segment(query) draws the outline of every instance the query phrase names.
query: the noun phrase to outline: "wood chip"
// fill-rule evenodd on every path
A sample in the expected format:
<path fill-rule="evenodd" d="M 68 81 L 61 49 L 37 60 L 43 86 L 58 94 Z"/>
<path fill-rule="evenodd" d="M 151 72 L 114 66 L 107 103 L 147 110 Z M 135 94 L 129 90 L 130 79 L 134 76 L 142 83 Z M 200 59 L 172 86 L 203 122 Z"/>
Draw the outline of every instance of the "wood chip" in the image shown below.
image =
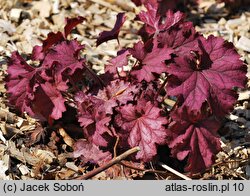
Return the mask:
<path fill-rule="evenodd" d="M 73 147 L 74 143 L 75 143 L 73 139 L 69 136 L 63 128 L 60 128 L 59 131 L 60 135 L 62 136 L 64 141 L 68 146 Z"/>
<path fill-rule="evenodd" d="M 11 8 L 10 15 L 10 19 L 13 21 L 18 22 L 19 19 L 22 11 L 22 9 L 13 8 L 12 10 Z"/>
<path fill-rule="evenodd" d="M 7 146 L 0 144 L 0 148 L 3 148 L 4 150 L 9 152 L 10 156 L 17 159 L 23 163 L 26 163 L 31 165 L 35 165 L 40 162 L 40 159 L 31 154 L 27 148 L 23 148 L 21 152 L 18 148 L 17 150 L 15 143 L 11 141 L 8 141 L 7 144 Z"/>
<path fill-rule="evenodd" d="M 49 164 L 52 163 L 55 158 L 56 158 L 54 154 L 53 153 L 49 151 L 43 150 L 38 149 L 38 150 L 35 151 L 35 156 L 39 158 L 41 160 L 46 161 L 44 162 Z"/>
<path fill-rule="evenodd" d="M 67 162 L 66 165 L 66 167 L 76 172 L 80 171 L 79 170 L 78 167 L 73 163 L 75 162 Z"/>
<path fill-rule="evenodd" d="M 245 51 L 250 52 L 250 39 L 244 36 L 242 36 L 236 44 L 236 47 Z"/>
<path fill-rule="evenodd" d="M 23 164 L 18 164 L 17 166 L 20 171 L 22 174 L 22 175 L 26 175 L 29 174 L 30 171 L 29 170 L 27 166 Z"/>

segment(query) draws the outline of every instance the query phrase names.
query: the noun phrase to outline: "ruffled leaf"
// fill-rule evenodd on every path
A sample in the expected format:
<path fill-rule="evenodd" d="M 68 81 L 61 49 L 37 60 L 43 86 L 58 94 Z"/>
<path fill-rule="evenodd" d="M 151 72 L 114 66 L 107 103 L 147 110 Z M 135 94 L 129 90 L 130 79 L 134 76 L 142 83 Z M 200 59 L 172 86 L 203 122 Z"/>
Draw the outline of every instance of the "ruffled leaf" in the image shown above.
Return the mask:
<path fill-rule="evenodd" d="M 234 87 L 244 87 L 246 80 L 246 69 L 239 57 L 232 44 L 226 42 L 221 38 L 217 38 L 213 36 L 209 36 L 208 39 L 200 38 L 199 45 L 199 51 L 192 53 L 194 57 L 179 57 L 175 59 L 175 63 L 171 64 L 167 71 L 171 76 L 167 88 L 168 94 L 172 96 L 181 96 L 181 100 L 183 99 L 182 105 L 187 107 L 189 111 L 195 110 L 199 111 L 204 103 L 207 102 L 211 110 L 218 117 L 225 115 L 233 108 L 233 105 L 237 99 L 237 95 L 233 88 Z"/>
<path fill-rule="evenodd" d="M 169 127 L 168 136 L 168 143 L 171 150 L 172 155 L 180 160 L 184 160 L 188 156 L 187 162 L 187 166 L 185 168 L 186 171 L 190 171 L 193 173 L 201 172 L 212 165 L 215 160 L 215 155 L 221 150 L 220 143 L 220 139 L 217 132 L 221 125 L 222 124 L 212 116 L 208 116 L 201 113 L 197 114 L 192 114 L 188 113 L 186 109 L 175 112 L 172 116 L 173 120 Z"/>
<path fill-rule="evenodd" d="M 112 159 L 112 156 L 110 152 L 103 152 L 103 151 L 99 149 L 99 147 L 94 144 L 84 140 L 79 140 L 75 143 L 74 148 L 73 156 L 76 157 L 74 158 L 80 157 L 82 161 L 86 163 L 88 162 L 97 164 L 102 165 L 102 163 L 104 163 Z"/>
<path fill-rule="evenodd" d="M 130 52 L 133 56 L 133 57 L 137 58 L 140 63 L 138 67 L 134 67 L 134 68 L 131 72 L 131 74 L 135 76 L 138 80 L 140 82 L 143 80 L 149 82 L 155 79 L 155 77 L 152 73 L 160 74 L 166 72 L 167 68 L 167 67 L 164 61 L 169 59 L 171 58 L 171 54 L 173 50 L 167 47 L 163 47 L 163 48 L 158 47 L 157 41 L 155 38 L 153 45 L 153 47 L 151 52 L 147 52 L 145 47 L 142 42 L 138 42 L 133 49 L 130 50 Z"/>
<path fill-rule="evenodd" d="M 137 153 L 136 158 L 142 160 L 146 162 L 151 160 L 155 156 L 157 152 L 156 145 L 165 143 L 166 135 L 166 130 L 163 125 L 167 124 L 168 120 L 164 117 L 161 117 L 160 113 L 160 109 L 156 107 L 149 102 L 139 101 L 136 106 L 131 105 L 131 104 L 124 106 L 119 109 L 120 117 L 120 122 L 118 122 L 123 129 L 129 133 L 128 142 L 131 147 L 140 146 L 141 151 Z"/>

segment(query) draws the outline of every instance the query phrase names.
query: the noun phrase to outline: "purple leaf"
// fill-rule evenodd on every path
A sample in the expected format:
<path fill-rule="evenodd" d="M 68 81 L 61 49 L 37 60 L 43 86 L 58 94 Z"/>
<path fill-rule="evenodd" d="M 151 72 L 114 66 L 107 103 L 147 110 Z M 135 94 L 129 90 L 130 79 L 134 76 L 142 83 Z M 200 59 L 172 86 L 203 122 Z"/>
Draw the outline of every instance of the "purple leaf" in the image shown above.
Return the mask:
<path fill-rule="evenodd" d="M 42 52 L 46 52 L 49 48 L 55 44 L 60 42 L 64 40 L 64 37 L 62 33 L 60 32 L 55 33 L 51 32 L 50 32 L 47 37 L 47 39 L 43 41 Z"/>
<path fill-rule="evenodd" d="M 113 29 L 109 31 L 104 31 L 100 33 L 98 39 L 97 37 L 96 46 L 98 46 L 104 42 L 106 42 L 113 39 L 117 39 L 118 41 L 118 37 L 120 30 L 126 19 L 125 13 L 118 13 L 117 16 L 116 22 Z"/>
<path fill-rule="evenodd" d="M 35 85 L 34 81 L 35 81 L 36 70 L 34 68 L 27 64 L 25 60 L 20 56 L 18 52 L 13 52 L 11 56 L 11 58 L 8 64 L 8 69 L 7 71 L 8 75 L 6 79 L 7 92 L 9 95 L 9 100 L 11 104 L 15 105 L 18 110 L 22 112 L 26 111 L 27 112 L 31 115 L 33 114 L 31 103 L 34 98 Z"/>
<path fill-rule="evenodd" d="M 83 140 L 79 140 L 75 143 L 74 148 L 73 156 L 76 158 L 79 157 L 83 160 L 84 164 L 85 163 L 89 162 L 101 165 L 106 162 L 111 160 L 112 158 L 112 156 L 110 152 L 103 152 L 103 151 L 99 149 L 99 147 L 92 143 L 87 142 L 89 141 Z"/>
<path fill-rule="evenodd" d="M 215 115 L 219 117 L 224 115 L 232 109 L 237 97 L 236 92 L 231 88 L 236 87 L 244 87 L 246 80 L 246 70 L 232 44 L 226 42 L 221 38 L 217 38 L 213 36 L 209 36 L 208 39 L 200 38 L 199 45 L 199 52 L 191 52 L 194 57 L 179 57 L 175 59 L 175 63 L 171 64 L 167 71 L 171 76 L 167 88 L 168 94 L 172 96 L 180 96 L 184 99 L 182 105 L 187 106 L 190 111 L 195 110 L 199 111 L 204 103 L 207 102 L 210 108 Z"/>
<path fill-rule="evenodd" d="M 167 68 L 167 67 L 164 61 L 170 59 L 171 55 L 170 54 L 174 51 L 166 46 L 162 47 L 164 48 L 159 48 L 157 42 L 155 38 L 153 48 L 151 52 L 146 52 L 145 48 L 142 43 L 143 42 L 138 42 L 135 46 L 130 52 L 133 56 L 134 57 L 138 59 L 140 63 L 139 67 L 134 68 L 131 72 L 132 75 L 136 76 L 136 77 L 140 83 L 143 80 L 149 82 L 155 79 L 155 76 L 152 74 L 155 73 L 160 74 L 166 72 Z"/>
<path fill-rule="evenodd" d="M 184 19 L 185 19 L 185 15 L 179 11 L 175 13 L 173 11 L 169 10 L 168 10 L 164 19 L 163 21 L 163 17 L 159 14 L 158 5 L 154 3 L 154 4 L 147 3 L 145 6 L 147 10 L 146 12 L 144 11 L 140 12 L 138 16 L 140 20 L 141 21 L 145 23 L 145 29 L 148 34 L 151 35 L 156 33 L 157 34 L 162 31 L 165 31 L 174 26 L 179 24 L 183 23 Z"/>
<path fill-rule="evenodd" d="M 65 100 L 62 96 L 60 92 L 60 91 L 57 90 L 56 87 L 51 84 L 47 82 L 45 84 L 41 84 L 41 86 L 46 95 L 47 95 L 53 104 L 53 108 L 51 112 L 50 117 L 57 120 L 58 119 L 62 117 L 62 113 L 67 110 L 64 104 Z"/>
<path fill-rule="evenodd" d="M 67 37 L 71 32 L 73 28 L 77 26 L 77 25 L 81 23 L 85 20 L 87 20 L 83 17 L 80 16 L 76 18 L 66 18 L 66 26 L 64 28 L 64 36 L 66 40 Z"/>
<path fill-rule="evenodd" d="M 137 153 L 136 158 L 142 160 L 146 162 L 151 160 L 156 154 L 156 144 L 164 144 L 166 137 L 166 130 L 163 125 L 167 124 L 168 122 L 166 118 L 160 116 L 160 109 L 156 107 L 149 102 L 139 101 L 136 106 L 132 105 L 133 104 L 126 105 L 120 108 L 119 111 L 121 117 L 120 125 L 124 131 L 129 132 L 128 142 L 131 147 L 140 146 L 141 151 Z"/>
<path fill-rule="evenodd" d="M 85 64 L 85 59 L 80 58 L 79 52 L 84 48 L 84 46 L 79 44 L 76 40 L 71 40 L 73 41 L 64 41 L 60 43 L 55 46 L 50 50 L 48 52 L 44 59 L 42 66 L 43 66 L 50 69 L 54 64 L 56 62 L 62 66 L 60 72 L 61 73 L 67 70 L 69 75 L 73 75 L 73 74 L 76 70 L 77 69 L 83 69 Z"/>
<path fill-rule="evenodd" d="M 128 65 L 128 61 L 127 56 L 129 55 L 129 51 L 127 50 L 123 51 L 122 52 L 122 53 L 117 56 L 109 61 L 109 65 L 108 63 L 105 67 L 105 71 L 108 72 L 113 73 L 111 74 L 116 74 L 118 72 L 118 68 L 122 68 L 124 66 Z"/>
<path fill-rule="evenodd" d="M 88 96 L 81 92 L 75 96 L 76 103 L 77 101 L 78 116 L 78 120 L 80 124 L 84 129 L 85 127 L 85 132 L 84 132 L 89 141 L 90 141 L 97 145 L 102 146 L 107 146 L 108 142 L 106 140 L 103 136 L 105 134 L 111 134 L 108 125 L 111 119 L 108 115 L 107 117 L 105 110 L 103 108 L 104 101 L 93 96 Z"/>
<path fill-rule="evenodd" d="M 196 114 L 191 113 L 191 114 L 187 112 L 185 107 L 184 110 L 180 110 L 171 115 L 174 121 L 170 124 L 168 134 L 168 143 L 171 150 L 172 155 L 180 160 L 184 160 L 188 156 L 187 163 L 185 170 L 194 173 L 200 172 L 211 166 L 214 162 L 216 154 L 221 150 L 220 143 L 220 139 L 217 132 L 221 125 L 222 124 L 212 116 L 208 116 L 202 113 Z"/>

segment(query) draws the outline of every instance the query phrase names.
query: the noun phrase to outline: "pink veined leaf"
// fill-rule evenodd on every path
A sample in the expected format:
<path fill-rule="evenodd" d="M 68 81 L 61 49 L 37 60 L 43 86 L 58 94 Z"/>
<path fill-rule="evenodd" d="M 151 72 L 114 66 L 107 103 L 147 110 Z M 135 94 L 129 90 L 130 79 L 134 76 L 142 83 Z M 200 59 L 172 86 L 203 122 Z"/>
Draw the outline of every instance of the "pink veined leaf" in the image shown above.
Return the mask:
<path fill-rule="evenodd" d="M 97 96 L 99 98 L 103 100 L 104 100 L 104 102 L 102 106 L 104 112 L 108 114 L 113 114 L 113 108 L 117 106 L 119 105 L 117 104 L 125 104 L 129 101 L 133 101 L 133 99 L 135 95 L 139 90 L 135 85 L 131 85 L 130 83 L 122 81 L 123 80 L 115 80 L 110 82 L 112 83 L 106 87 L 102 90 L 100 90 Z"/>
<path fill-rule="evenodd" d="M 168 133 L 168 144 L 171 149 L 172 156 L 178 158 L 179 160 L 183 160 L 188 157 L 187 161 L 187 165 L 185 168 L 186 171 L 190 171 L 192 173 L 202 172 L 213 164 L 215 160 L 215 156 L 221 149 L 220 143 L 220 139 L 217 132 L 221 125 L 222 124 L 212 116 L 208 116 L 203 114 L 191 114 L 187 112 L 186 108 L 183 109 L 176 112 L 172 115 L 173 120 L 174 121 L 170 123 Z"/>
<path fill-rule="evenodd" d="M 133 57 L 140 61 L 141 61 L 145 58 L 146 54 L 145 48 L 144 47 L 144 43 L 142 41 L 138 41 L 140 42 L 135 43 L 133 47 L 133 49 L 132 47 L 129 51 L 132 55 Z"/>
<path fill-rule="evenodd" d="M 102 104 L 101 100 L 98 99 L 94 97 L 90 97 L 81 92 L 75 96 L 75 98 L 77 105 L 78 111 L 78 115 L 79 119 L 78 120 L 81 126 L 85 128 L 95 122 L 95 118 L 96 108 L 93 106 L 97 106 L 97 108 Z"/>
<path fill-rule="evenodd" d="M 181 56 L 189 54 L 191 50 L 198 50 L 198 42 L 197 42 L 199 35 L 196 31 L 191 22 L 185 22 L 181 24 L 171 28 L 164 32 L 160 32 L 157 37 L 159 44 L 168 46 L 168 47 L 173 49 L 174 50 L 174 54 L 178 56 Z"/>
<path fill-rule="evenodd" d="M 77 101 L 78 115 L 78 120 L 80 124 L 84 129 L 85 130 L 84 132 L 87 139 L 91 142 L 92 142 L 97 145 L 102 146 L 107 146 L 108 142 L 107 141 L 102 135 L 107 134 L 112 135 L 108 127 L 109 123 L 111 119 L 110 116 L 107 116 L 105 111 L 103 108 L 104 101 L 93 96 L 89 96 L 84 94 L 84 93 L 79 92 L 75 97 L 76 103 Z"/>
<path fill-rule="evenodd" d="M 66 92 L 68 89 L 69 88 L 67 84 L 69 80 L 70 79 L 62 79 L 65 78 L 62 73 L 60 73 L 62 69 L 61 67 L 63 67 L 59 64 L 57 64 L 55 65 L 59 67 L 55 68 L 57 70 L 52 70 L 55 72 L 51 74 L 53 75 L 52 76 L 54 84 L 54 85 L 56 88 L 58 90 L 62 92 Z"/>
<path fill-rule="evenodd" d="M 36 45 L 35 47 L 34 45 L 32 52 L 32 56 L 31 57 L 33 61 L 42 61 L 44 59 L 45 53 L 42 52 L 43 48 L 44 47 Z"/>
<path fill-rule="evenodd" d="M 138 16 L 141 21 L 145 23 L 145 29 L 148 34 L 151 35 L 156 33 L 157 34 L 161 31 L 165 31 L 174 26 L 180 24 L 184 22 L 185 16 L 182 12 L 179 11 L 175 13 L 171 10 L 166 11 L 166 15 L 164 21 L 162 20 L 162 16 L 159 14 L 158 9 L 158 4 L 152 4 L 148 3 L 144 5 L 147 9 L 147 12 L 143 11 L 141 13 L 140 12 Z"/>
<path fill-rule="evenodd" d="M 64 105 L 64 101 L 65 101 L 60 92 L 56 87 L 62 90 L 66 90 L 66 88 L 58 77 L 57 83 L 58 87 L 54 86 L 47 82 L 43 85 L 44 81 L 41 76 L 42 68 L 34 68 L 28 65 L 17 52 L 14 52 L 11 57 L 11 61 L 8 68 L 7 86 L 8 90 L 10 103 L 15 105 L 21 112 L 28 112 L 32 116 L 41 120 L 42 121 L 46 121 L 50 117 L 54 119 L 58 119 L 61 118 L 62 114 L 66 109 Z"/>
<path fill-rule="evenodd" d="M 11 56 L 11 58 L 8 64 L 8 71 L 7 69 L 8 75 L 6 81 L 7 92 L 9 95 L 9 100 L 11 104 L 15 105 L 18 110 L 22 112 L 26 111 L 27 112 L 31 115 L 33 114 L 31 103 L 34 98 L 35 84 L 35 75 L 37 70 L 26 63 L 26 61 L 20 56 L 18 52 L 13 52 Z"/>
<path fill-rule="evenodd" d="M 232 44 L 226 42 L 221 38 L 217 38 L 213 36 L 209 36 L 208 39 L 200 38 L 199 43 L 199 51 L 190 52 L 194 57 L 179 57 L 175 59 L 175 63 L 171 64 L 168 69 L 168 73 L 171 74 L 167 87 L 168 94 L 172 96 L 180 96 L 183 100 L 182 105 L 188 107 L 189 111 L 200 110 L 204 102 L 207 102 L 214 115 L 218 117 L 223 116 L 231 110 L 237 98 L 237 94 L 233 89 L 233 87 L 244 87 L 246 82 L 246 69 L 239 57 Z"/>
<path fill-rule="evenodd" d="M 55 62 L 61 65 L 61 69 L 57 71 L 59 73 L 57 74 L 61 74 L 65 71 L 67 71 L 67 75 L 73 75 L 76 70 L 79 69 L 84 69 L 85 63 L 85 59 L 80 58 L 79 53 L 84 47 L 84 46 L 79 44 L 76 40 L 71 40 L 73 41 L 64 41 L 60 43 L 55 46 L 50 50 L 48 52 L 45 57 L 43 62 L 42 65 L 44 68 L 51 69 L 51 67 L 55 65 Z"/>
<path fill-rule="evenodd" d="M 89 142 L 85 140 L 79 140 L 75 143 L 74 148 L 73 156 L 76 158 L 79 157 L 86 163 L 88 162 L 93 163 L 100 165 L 101 165 L 106 162 L 111 160 L 112 158 L 112 156 L 110 152 L 103 152 L 103 151 L 99 149 L 99 147 L 94 144 Z"/>
<path fill-rule="evenodd" d="M 139 67 L 134 68 L 131 72 L 131 74 L 135 76 L 138 80 L 140 82 L 143 80 L 149 82 L 155 79 L 155 77 L 152 73 L 160 74 L 167 71 L 167 67 L 164 61 L 170 59 L 171 57 L 171 53 L 174 51 L 166 46 L 162 47 L 164 48 L 159 48 L 156 39 L 154 39 L 154 43 L 152 51 L 148 53 L 145 51 L 145 47 L 143 46 L 142 42 L 137 43 L 134 47 L 134 48 L 130 50 L 130 52 L 133 56 L 134 57 L 138 59 L 140 63 Z"/>
<path fill-rule="evenodd" d="M 146 3 L 145 6 L 147 10 L 146 12 L 144 11 L 140 12 L 138 16 L 140 20 L 141 21 L 145 23 L 146 25 L 145 29 L 147 33 L 152 34 L 153 34 L 158 31 L 159 31 L 160 27 L 160 24 L 161 16 L 157 14 L 157 4 L 154 4 Z"/>
<path fill-rule="evenodd" d="M 106 42 L 113 39 L 117 39 L 118 43 L 119 43 L 118 37 L 120 30 L 124 23 L 126 19 L 125 13 L 118 13 L 117 16 L 115 24 L 112 30 L 108 31 L 104 31 L 100 33 L 98 37 L 96 42 L 96 46 L 98 46 L 104 42 Z"/>
<path fill-rule="evenodd" d="M 68 88 L 67 82 L 73 83 L 72 77 L 73 79 L 74 74 L 78 71 L 83 72 L 85 69 L 85 59 L 81 58 L 79 54 L 80 50 L 82 50 L 84 46 L 80 45 L 76 40 L 71 40 L 73 41 L 64 41 L 54 46 L 50 49 L 47 52 L 43 61 L 42 60 L 42 65 L 43 71 L 41 72 L 41 76 L 44 80 L 49 82 L 53 84 L 57 89 L 58 90 L 62 92 L 66 92 Z"/>
<path fill-rule="evenodd" d="M 166 18 L 164 23 L 162 24 L 161 28 L 162 30 L 166 30 L 170 28 L 175 26 L 176 25 L 184 23 L 185 16 L 183 12 L 178 11 L 174 13 L 172 10 L 168 10 L 166 13 Z"/>
<path fill-rule="evenodd" d="M 109 65 L 108 63 L 105 67 L 105 71 L 108 72 L 113 73 L 111 74 L 116 74 L 118 72 L 118 68 L 123 68 L 121 67 L 126 66 L 128 65 L 128 61 L 127 56 L 129 55 L 129 51 L 127 50 L 123 51 L 121 51 L 123 52 L 114 58 L 110 60 L 109 61 Z"/>
<path fill-rule="evenodd" d="M 166 118 L 160 116 L 160 109 L 156 107 L 149 102 L 143 101 L 138 101 L 136 106 L 130 104 L 124 106 L 120 108 L 118 112 L 121 117 L 118 123 L 125 131 L 129 132 L 128 142 L 131 147 L 139 146 L 141 150 L 137 153 L 136 158 L 142 160 L 146 162 L 151 160 L 155 156 L 157 152 L 156 145 L 159 144 L 164 144 L 166 139 L 166 130 L 163 126 L 168 123 Z"/>
<path fill-rule="evenodd" d="M 85 17 L 79 16 L 76 18 L 66 18 L 66 24 L 64 28 L 64 34 L 65 40 L 70 33 L 71 33 L 72 29 L 78 25 L 79 24 L 80 24 L 85 20 L 87 19 L 83 18 Z"/>

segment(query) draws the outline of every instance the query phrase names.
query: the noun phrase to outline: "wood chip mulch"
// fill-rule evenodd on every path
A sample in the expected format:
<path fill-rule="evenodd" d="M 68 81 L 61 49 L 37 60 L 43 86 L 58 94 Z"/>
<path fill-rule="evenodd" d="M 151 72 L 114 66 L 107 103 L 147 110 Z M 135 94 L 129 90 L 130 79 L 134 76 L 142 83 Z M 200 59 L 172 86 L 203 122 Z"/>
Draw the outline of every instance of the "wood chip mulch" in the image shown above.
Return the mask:
<path fill-rule="evenodd" d="M 33 46 L 40 44 L 50 31 L 61 31 L 66 17 L 76 17 L 80 15 L 87 19 L 82 25 L 78 25 L 72 36 L 78 39 L 86 48 L 86 58 L 98 72 L 103 72 L 104 65 L 110 57 L 115 56 L 119 46 L 115 40 L 103 44 L 96 49 L 95 45 L 96 39 L 100 31 L 112 29 L 118 12 L 126 12 L 127 18 L 120 35 L 120 45 L 129 47 L 140 38 L 135 34 L 142 24 L 133 20 L 141 8 L 137 7 L 130 1 L 98 0 L 41 0 L 37 1 L 27 0 L 0 0 L 0 7 L 0 133 L 0 180 L 16 179 L 44 179 L 75 179 L 92 170 L 92 166 L 82 166 L 79 160 L 72 158 L 73 134 L 62 129 L 44 127 L 39 122 L 25 114 L 20 114 L 7 105 L 6 92 L 4 80 L 7 68 L 7 60 L 12 51 L 17 50 L 21 53 L 31 53 Z M 220 131 L 223 151 L 218 153 L 216 163 L 203 174 L 193 175 L 192 178 L 199 179 L 250 179 L 250 81 L 248 87 L 240 91 L 238 101 L 232 113 L 226 117 L 224 124 Z M 250 78 L 250 7 L 242 7 L 232 10 L 221 3 L 216 5 L 214 0 L 205 0 L 196 7 L 187 8 L 188 19 L 194 22 L 197 30 L 205 35 L 214 34 L 234 43 L 242 58 L 248 67 L 248 78 Z M 151 169 L 140 169 L 144 166 L 129 167 L 129 162 L 124 162 L 124 165 L 117 164 L 91 178 L 94 179 L 180 179 L 171 172 L 158 171 L 152 163 Z M 82 130 L 75 130 L 77 135 Z"/>

